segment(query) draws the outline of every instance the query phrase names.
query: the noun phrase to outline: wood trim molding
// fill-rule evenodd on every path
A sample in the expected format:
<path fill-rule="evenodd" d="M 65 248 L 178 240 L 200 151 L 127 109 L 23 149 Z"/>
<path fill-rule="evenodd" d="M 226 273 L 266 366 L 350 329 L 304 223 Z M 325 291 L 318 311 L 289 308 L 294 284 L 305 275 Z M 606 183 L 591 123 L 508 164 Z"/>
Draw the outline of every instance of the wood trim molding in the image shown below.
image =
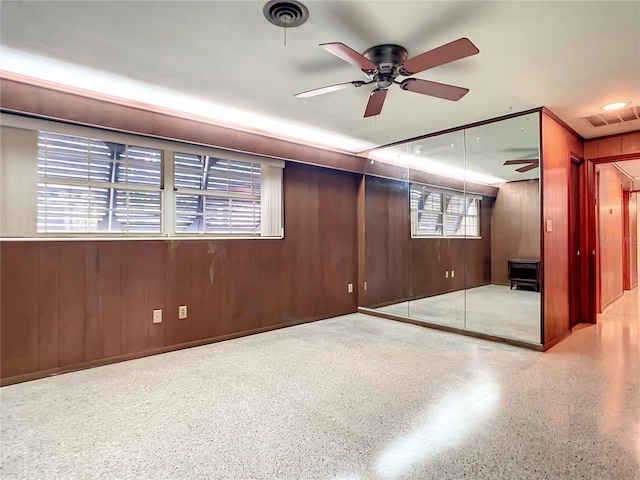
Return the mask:
<path fill-rule="evenodd" d="M 589 160 L 595 164 L 599 164 L 616 162 L 620 161 L 640 159 L 640 153 L 629 153 L 631 154 L 626 154 L 603 157 L 593 158 Z"/>

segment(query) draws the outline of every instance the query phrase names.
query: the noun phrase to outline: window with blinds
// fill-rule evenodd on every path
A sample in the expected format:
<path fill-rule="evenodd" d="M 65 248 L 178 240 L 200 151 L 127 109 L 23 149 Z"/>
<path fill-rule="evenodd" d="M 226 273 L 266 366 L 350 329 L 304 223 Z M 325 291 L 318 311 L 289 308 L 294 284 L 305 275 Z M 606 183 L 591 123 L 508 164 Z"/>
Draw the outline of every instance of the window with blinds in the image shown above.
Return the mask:
<path fill-rule="evenodd" d="M 218 158 L 212 156 L 176 152 L 174 156 L 175 228 L 176 233 L 205 233 L 221 235 L 261 235 L 261 165 L 256 163 Z"/>
<path fill-rule="evenodd" d="M 116 232 L 128 234 L 160 233 L 162 229 L 161 195 L 162 173 L 162 153 L 159 149 L 103 141 L 98 139 L 44 131 L 40 131 L 38 138 L 38 174 L 37 233 L 91 233 Z"/>
<path fill-rule="evenodd" d="M 480 237 L 479 222 L 479 197 L 467 195 L 462 192 L 450 192 L 419 184 L 411 184 L 410 193 L 411 228 L 412 236 L 466 237 Z"/>

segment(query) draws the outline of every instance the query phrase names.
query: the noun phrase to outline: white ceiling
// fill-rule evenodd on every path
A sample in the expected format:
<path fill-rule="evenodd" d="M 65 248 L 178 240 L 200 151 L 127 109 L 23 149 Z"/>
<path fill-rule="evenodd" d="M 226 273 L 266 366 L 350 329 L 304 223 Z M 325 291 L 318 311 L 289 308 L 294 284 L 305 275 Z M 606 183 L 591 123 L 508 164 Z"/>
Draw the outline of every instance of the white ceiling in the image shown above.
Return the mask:
<path fill-rule="evenodd" d="M 358 140 L 363 149 L 535 107 L 546 106 L 586 138 L 637 130 L 640 122 L 595 128 L 579 117 L 600 111 L 601 105 L 621 99 L 640 104 L 640 2 L 588 1 L 584 2 L 392 1 L 305 1 L 311 15 L 307 24 L 288 30 L 286 47 L 282 29 L 267 22 L 262 13 L 264 1 L 160 2 L 17 2 L 1 1 L 1 46 L 106 72 L 222 104 L 237 107 Z M 399 90 L 393 85 L 380 116 L 363 120 L 362 116 L 369 92 L 366 86 L 306 99 L 293 98 L 295 92 L 347 81 L 364 79 L 362 72 L 316 46 L 320 43 L 342 42 L 361 52 L 378 43 L 399 43 L 408 49 L 410 57 L 462 37 L 468 37 L 479 49 L 481 54 L 420 73 L 417 77 L 470 88 L 470 93 L 457 103 Z"/>

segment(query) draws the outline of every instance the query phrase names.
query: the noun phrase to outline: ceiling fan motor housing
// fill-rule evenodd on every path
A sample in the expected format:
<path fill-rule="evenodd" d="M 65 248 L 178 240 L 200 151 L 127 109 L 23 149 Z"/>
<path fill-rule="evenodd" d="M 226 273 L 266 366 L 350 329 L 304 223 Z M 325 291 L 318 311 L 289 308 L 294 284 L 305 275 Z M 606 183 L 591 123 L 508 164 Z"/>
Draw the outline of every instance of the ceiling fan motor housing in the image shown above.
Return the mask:
<path fill-rule="evenodd" d="M 364 52 L 363 56 L 378 66 L 378 72 L 373 72 L 366 70 L 362 70 L 368 77 L 376 81 L 378 88 L 385 88 L 389 87 L 400 73 L 399 67 L 407 60 L 408 54 L 406 49 L 402 46 L 391 44 L 382 44 L 370 48 Z"/>

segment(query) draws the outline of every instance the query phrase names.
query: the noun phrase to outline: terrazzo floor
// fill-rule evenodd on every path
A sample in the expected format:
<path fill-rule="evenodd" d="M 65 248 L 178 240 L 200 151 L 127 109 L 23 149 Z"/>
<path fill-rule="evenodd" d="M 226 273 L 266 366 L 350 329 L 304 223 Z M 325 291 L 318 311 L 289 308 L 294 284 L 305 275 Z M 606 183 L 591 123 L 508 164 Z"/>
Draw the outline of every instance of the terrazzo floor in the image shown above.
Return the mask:
<path fill-rule="evenodd" d="M 541 343 L 540 293 L 530 290 L 511 289 L 507 286 L 492 284 L 386 306 L 375 309 L 384 312 L 408 317 L 418 320 L 484 333 L 517 339 L 539 344 Z"/>
<path fill-rule="evenodd" d="M 620 480 L 640 478 L 640 320 L 637 289 L 621 298 L 596 325 L 575 329 L 574 334 L 548 352 L 542 353 L 360 314 L 350 315 L 224 342 L 1 388 L 1 479 L 299 479 L 356 480 L 409 479 L 569 479 Z"/>

